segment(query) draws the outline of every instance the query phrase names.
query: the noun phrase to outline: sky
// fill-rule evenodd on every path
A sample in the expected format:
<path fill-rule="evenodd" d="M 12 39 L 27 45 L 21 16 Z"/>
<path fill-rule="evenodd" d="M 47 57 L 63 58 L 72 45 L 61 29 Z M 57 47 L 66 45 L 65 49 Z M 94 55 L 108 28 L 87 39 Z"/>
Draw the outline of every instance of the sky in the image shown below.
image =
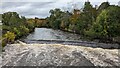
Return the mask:
<path fill-rule="evenodd" d="M 3 13 L 11 11 L 12 12 L 16 12 L 20 14 L 22 16 L 24 16 L 28 18 L 35 18 L 33 17 L 45 18 L 50 15 L 49 11 L 52 9 L 59 8 L 63 11 L 69 10 L 69 11 L 73 10 L 73 8 L 81 9 L 82 8 L 85 1 L 88 1 L 86 0 L 2 0 L 0 3 L 0 14 Z M 118 5 L 118 3 L 120 0 L 89 0 L 93 6 L 96 5 L 100 5 L 102 1 L 103 2 L 106 2 L 107 1 L 111 3 L 109 4 Z"/>

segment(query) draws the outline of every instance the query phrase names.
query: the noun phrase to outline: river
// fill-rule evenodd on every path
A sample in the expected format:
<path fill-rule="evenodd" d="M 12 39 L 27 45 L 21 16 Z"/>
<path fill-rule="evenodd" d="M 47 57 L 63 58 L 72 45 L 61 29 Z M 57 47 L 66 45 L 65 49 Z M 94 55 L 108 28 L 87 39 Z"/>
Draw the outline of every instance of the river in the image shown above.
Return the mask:
<path fill-rule="evenodd" d="M 119 56 L 118 51 L 120 49 L 101 49 L 104 48 L 106 48 L 112 46 L 117 46 L 117 44 L 108 44 L 88 41 L 84 41 L 80 40 L 80 35 L 75 34 L 61 31 L 60 30 L 56 30 L 45 28 L 36 28 L 34 32 L 27 36 L 24 40 L 26 40 L 27 43 L 32 43 L 32 44 L 27 44 L 22 42 L 19 44 L 9 44 L 9 45 L 4 47 L 4 51 L 0 57 L 0 60 L 2 60 L 2 64 L 0 61 L 0 68 L 2 65 L 5 66 L 41 66 L 103 66 L 110 66 L 115 67 L 120 65 L 120 62 L 117 60 L 120 60 L 118 54 Z M 102 46 L 102 48 L 94 48 L 92 47 L 100 47 Z M 36 44 L 37 43 L 44 43 L 42 44 Z M 89 47 L 83 47 L 85 46 L 91 46 Z M 72 45 L 71 44 L 75 43 L 74 44 L 74 45 L 70 46 Z M 33 42 L 34 41 L 35 44 L 33 44 Z M 46 44 L 46 43 L 50 42 L 48 43 L 50 44 Z M 58 44 L 54 44 L 53 43 L 57 43 Z M 60 45 L 62 44 L 66 44 L 64 45 Z M 70 45 L 66 45 L 67 44 L 70 44 Z M 74 46 L 75 45 L 77 45 L 77 46 Z M 5 67 L 1 67 L 3 68 Z"/>
<path fill-rule="evenodd" d="M 28 35 L 26 39 L 31 40 L 61 40 L 65 41 L 70 40 L 80 40 L 80 35 L 75 34 L 73 33 L 65 32 L 60 30 L 56 30 L 48 28 L 35 28 L 35 31 L 31 34 L 29 36 Z"/>
<path fill-rule="evenodd" d="M 35 31 L 27 36 L 28 37 L 24 38 L 24 42 L 29 43 L 33 43 L 48 44 L 58 44 L 73 45 L 80 45 L 94 47 L 109 48 L 119 48 L 119 44 L 110 44 L 106 43 L 108 44 L 104 43 L 101 43 L 93 41 L 85 41 L 81 40 L 81 36 L 77 34 L 66 32 L 60 30 L 56 30 L 48 28 L 35 28 Z"/>

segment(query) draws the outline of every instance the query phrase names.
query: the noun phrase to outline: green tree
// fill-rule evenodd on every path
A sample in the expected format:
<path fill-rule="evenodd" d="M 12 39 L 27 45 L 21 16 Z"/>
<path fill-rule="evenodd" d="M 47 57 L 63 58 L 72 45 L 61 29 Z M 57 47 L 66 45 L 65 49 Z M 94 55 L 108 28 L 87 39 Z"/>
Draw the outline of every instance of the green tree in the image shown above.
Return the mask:
<path fill-rule="evenodd" d="M 118 6 L 110 6 L 109 8 L 108 6 L 107 12 L 107 16 L 108 16 L 107 20 L 108 24 L 108 33 L 109 37 L 120 36 L 120 29 L 119 31 L 120 27 L 120 7 Z"/>
<path fill-rule="evenodd" d="M 92 27 L 86 34 L 90 35 L 95 38 L 99 38 L 106 39 L 104 38 L 108 39 L 107 38 L 109 39 L 113 37 L 120 36 L 120 29 L 119 31 L 120 27 L 120 12 L 119 14 L 120 10 L 120 7 L 116 6 L 111 6 L 101 12 L 97 18 L 95 23 L 94 23 Z"/>
<path fill-rule="evenodd" d="M 15 40 L 13 39 L 17 39 L 28 34 L 30 31 L 33 31 L 35 25 L 33 23 L 35 22 L 29 23 L 28 23 L 26 18 L 23 16 L 20 17 L 18 13 L 14 12 L 5 12 L 7 13 L 3 13 L 2 16 L 2 21 L 3 25 L 1 26 L 3 26 L 2 30 L 3 28 L 2 34 L 3 32 L 2 36 L 3 34 L 3 41 L 2 39 L 3 44 L 7 43 L 12 42 Z"/>
<path fill-rule="evenodd" d="M 102 10 L 106 9 L 110 6 L 109 2 L 105 2 L 101 3 L 102 4 L 98 7 L 97 11 L 99 15 L 102 11 Z"/>
<path fill-rule="evenodd" d="M 96 10 L 96 9 L 92 7 L 91 3 L 89 2 L 85 2 L 83 10 L 83 14 L 82 12 L 81 16 L 83 20 L 82 20 L 85 25 L 84 26 L 85 30 L 89 30 L 87 29 L 91 28 L 92 23 L 94 22 L 96 18 L 96 13 L 97 15 Z"/>
<path fill-rule="evenodd" d="M 18 24 L 18 22 L 20 18 L 19 19 L 19 14 L 18 14 L 15 12 L 9 12 L 2 14 L 2 19 L 3 25 L 13 26 L 11 25 L 15 24 L 13 25 Z"/>
<path fill-rule="evenodd" d="M 55 29 L 59 29 L 60 27 L 62 16 L 63 12 L 59 9 L 57 8 L 53 10 L 50 10 L 51 15 L 50 16 L 48 19 L 49 22 L 51 27 Z"/>
<path fill-rule="evenodd" d="M 68 30 L 69 29 L 70 19 L 70 18 L 72 14 L 69 12 L 67 11 L 62 14 L 62 15 L 60 28 L 63 30 Z"/>

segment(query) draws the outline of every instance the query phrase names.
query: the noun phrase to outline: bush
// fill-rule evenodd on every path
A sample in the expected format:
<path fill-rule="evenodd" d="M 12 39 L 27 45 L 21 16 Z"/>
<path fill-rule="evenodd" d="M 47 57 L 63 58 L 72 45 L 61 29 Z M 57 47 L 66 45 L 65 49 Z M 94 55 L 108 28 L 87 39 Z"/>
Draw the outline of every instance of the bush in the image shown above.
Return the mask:
<path fill-rule="evenodd" d="M 15 38 L 16 37 L 14 33 L 7 31 L 7 33 L 2 37 L 6 39 L 7 43 L 14 42 Z"/>
<path fill-rule="evenodd" d="M 113 37 L 120 36 L 120 29 L 119 31 L 120 27 L 120 17 L 119 13 L 120 15 L 119 11 L 120 13 L 120 8 L 116 6 L 113 6 L 109 7 L 109 8 L 102 11 L 98 16 L 95 23 L 92 25 L 91 29 L 89 29 L 86 33 L 87 35 L 91 37 L 91 36 L 95 38 L 106 39 L 111 39 Z"/>

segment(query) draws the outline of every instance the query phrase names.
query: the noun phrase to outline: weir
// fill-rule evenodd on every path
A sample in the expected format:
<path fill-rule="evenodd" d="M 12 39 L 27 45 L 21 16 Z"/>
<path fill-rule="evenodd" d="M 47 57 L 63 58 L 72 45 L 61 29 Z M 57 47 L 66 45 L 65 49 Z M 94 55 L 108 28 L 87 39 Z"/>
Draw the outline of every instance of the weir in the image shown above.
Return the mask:
<path fill-rule="evenodd" d="M 120 50 L 120 45 L 116 43 L 112 44 L 113 43 L 103 43 L 92 41 L 86 41 L 81 39 L 81 35 L 76 34 L 62 31 L 60 30 L 56 30 L 48 28 L 36 28 L 34 29 L 36 30 L 25 38 L 20 40 L 28 44 L 60 44 L 67 45 L 82 46 L 91 47 L 96 48 L 111 49 L 118 49 L 119 48 Z"/>
<path fill-rule="evenodd" d="M 24 40 L 25 43 L 30 44 L 59 44 L 68 45 L 81 46 L 91 47 L 96 48 L 110 49 L 120 49 L 120 45 L 118 44 L 112 44 L 108 43 L 110 44 L 104 43 L 93 42 L 83 41 L 79 41 L 75 40 L 77 41 L 73 40 Z"/>

